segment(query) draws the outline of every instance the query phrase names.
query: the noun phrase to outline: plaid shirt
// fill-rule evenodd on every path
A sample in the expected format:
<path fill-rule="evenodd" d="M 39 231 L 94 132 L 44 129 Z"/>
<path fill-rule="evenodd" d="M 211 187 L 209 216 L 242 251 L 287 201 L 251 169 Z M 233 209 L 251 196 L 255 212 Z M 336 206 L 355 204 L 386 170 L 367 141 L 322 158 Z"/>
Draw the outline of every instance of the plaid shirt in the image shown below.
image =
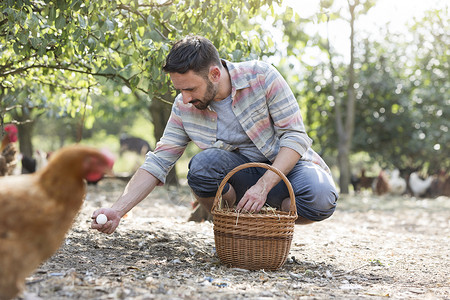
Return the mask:
<path fill-rule="evenodd" d="M 287 147 L 293 149 L 301 155 L 303 160 L 314 162 L 330 173 L 329 168 L 322 159 L 311 147 L 312 141 L 306 133 L 298 104 L 290 88 L 279 72 L 269 64 L 259 61 L 251 61 L 239 63 L 224 61 L 229 72 L 232 86 L 232 109 L 246 133 L 260 151 L 269 161 L 273 162 L 279 151 L 280 147 Z M 164 183 L 168 172 L 183 153 L 188 143 L 192 141 L 202 150 L 215 146 L 217 129 L 217 114 L 209 107 L 204 110 L 199 110 L 191 104 L 184 104 L 180 93 L 174 101 L 171 113 L 162 138 L 157 144 L 155 150 L 147 153 L 145 161 L 141 168 L 152 174 Z"/>

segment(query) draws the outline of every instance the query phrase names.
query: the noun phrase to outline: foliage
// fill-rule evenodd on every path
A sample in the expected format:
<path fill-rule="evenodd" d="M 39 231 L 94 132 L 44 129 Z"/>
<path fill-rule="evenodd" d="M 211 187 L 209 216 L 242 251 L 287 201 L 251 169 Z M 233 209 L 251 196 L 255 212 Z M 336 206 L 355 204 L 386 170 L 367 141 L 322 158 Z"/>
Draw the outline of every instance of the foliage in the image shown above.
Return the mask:
<path fill-rule="evenodd" d="M 58 86 L 65 90 L 70 86 L 74 86 L 75 80 L 82 81 L 84 88 L 89 86 L 87 80 L 95 76 L 118 81 L 126 85 L 133 91 L 137 89 L 145 92 L 151 98 L 158 94 L 164 94 L 169 88 L 167 75 L 160 71 L 171 43 L 182 36 L 191 33 L 198 33 L 209 37 L 219 47 L 224 58 L 239 59 L 261 49 L 259 41 L 253 37 L 247 41 L 239 19 L 248 14 L 254 14 L 260 6 L 273 1 L 167 1 L 163 3 L 153 2 L 146 4 L 135 1 L 118 1 L 114 0 L 84 1 L 80 0 L 36 1 L 27 0 L 19 1 L 6 0 L 2 2 L 1 38 L 6 42 L 1 44 L 2 66 L 0 74 L 9 84 L 10 89 L 19 77 L 36 73 L 44 76 L 48 85 Z M 75 74 L 92 75 L 74 79 Z M 60 82 L 66 82 L 68 86 L 63 86 Z"/>
<path fill-rule="evenodd" d="M 450 159 L 448 155 L 448 149 L 450 149 L 450 136 L 448 132 L 450 127 L 450 120 L 445 116 L 450 116 L 450 82 L 447 77 L 450 72 L 450 54 L 448 48 L 450 44 L 450 24 L 447 10 L 435 10 L 427 13 L 425 17 L 412 27 L 414 33 L 414 42 L 416 46 L 409 50 L 415 54 L 415 62 L 411 69 L 406 70 L 405 79 L 412 83 L 412 101 L 411 105 L 413 111 L 411 127 L 415 129 L 412 137 L 415 142 L 410 149 L 418 149 L 419 162 L 429 163 L 429 169 L 434 170 L 441 168 L 450 170 Z"/>
<path fill-rule="evenodd" d="M 364 34 L 357 34 L 354 65 L 356 70 L 355 91 L 355 130 L 353 138 L 352 153 L 367 152 L 372 159 L 371 163 L 378 163 L 382 168 L 416 169 L 424 168 L 433 173 L 440 168 L 449 169 L 450 160 L 445 152 L 450 146 L 448 131 L 450 123 L 444 116 L 449 114 L 449 84 L 448 80 L 449 66 L 448 54 L 449 34 L 448 11 L 443 9 L 428 12 L 422 20 L 416 20 L 410 29 L 411 35 L 396 35 L 386 30 L 384 40 L 378 41 L 360 38 Z M 285 38 L 288 42 L 288 53 L 296 58 L 300 63 L 294 64 L 286 58 L 285 74 L 296 73 L 297 81 L 295 92 L 302 107 L 309 133 L 320 145 L 320 153 L 325 156 L 336 156 L 338 143 L 334 108 L 338 102 L 331 95 L 331 72 L 328 61 L 318 54 L 313 65 L 305 54 L 305 50 L 314 48 L 326 51 L 326 40 L 320 35 L 308 36 L 302 30 L 311 20 L 303 20 L 297 17 L 293 23 L 292 19 L 283 21 Z M 343 100 L 348 96 L 348 68 L 343 59 L 335 55 L 334 59 L 336 95 Z M 327 13 L 331 20 L 342 19 L 345 15 L 332 14 L 329 9 Z M 318 24 L 323 20 L 323 15 L 312 16 L 312 20 Z"/>
<path fill-rule="evenodd" d="M 95 131 L 105 128 L 107 134 L 117 134 L 123 125 L 131 127 L 137 113 L 151 119 L 148 109 L 153 101 L 165 101 L 166 96 L 174 93 L 168 78 L 161 70 L 164 59 L 173 41 L 187 34 L 194 33 L 206 36 L 218 47 L 222 57 L 234 61 L 256 58 L 274 59 L 274 53 L 280 60 L 276 65 L 289 82 L 301 106 L 308 132 L 315 141 L 315 149 L 324 156 L 337 156 L 339 140 L 336 128 L 336 105 L 345 104 L 349 91 L 348 63 L 331 47 L 335 76 L 331 76 L 326 37 L 307 33 L 306 26 L 318 26 L 329 20 L 349 20 L 349 12 L 336 7 L 334 1 L 321 1 L 322 11 L 308 19 L 302 19 L 289 7 L 276 16 L 273 7 L 282 0 L 213 1 L 201 0 L 173 0 L 149 1 L 127 0 L 2 0 L 0 6 L 0 121 L 33 121 L 39 117 L 60 118 L 54 125 L 37 122 L 62 140 L 70 138 L 97 136 Z M 362 39 L 362 35 L 356 34 L 354 60 L 356 75 L 353 87 L 355 94 L 355 127 L 351 149 L 352 153 L 365 152 L 384 168 L 427 168 L 432 172 L 439 168 L 450 168 L 450 160 L 446 151 L 450 148 L 449 93 L 449 26 L 448 9 L 428 12 L 422 20 L 415 20 L 410 29 L 411 35 L 395 35 L 385 30 L 385 39 L 378 41 Z M 280 44 L 276 44 L 277 36 L 272 36 L 261 23 L 273 19 L 273 25 L 284 31 Z M 373 1 L 349 1 L 357 5 L 355 13 L 365 14 Z M 315 55 L 313 63 L 311 58 L 312 49 Z M 332 79 L 336 96 L 333 97 Z M 343 119 L 348 116 L 343 108 Z"/>
<path fill-rule="evenodd" d="M 6 107 L 25 104 L 23 99 L 30 99 L 34 106 L 44 109 L 48 114 L 81 119 L 82 126 L 92 127 L 95 117 L 91 107 L 102 108 L 95 111 L 99 116 L 111 114 L 107 107 L 126 109 L 127 105 L 137 110 L 147 107 L 151 100 L 165 101 L 160 96 L 172 91 L 167 75 L 160 71 L 172 42 L 187 34 L 200 34 L 210 38 L 220 51 L 223 58 L 237 60 L 249 57 L 251 52 L 256 57 L 264 53 L 265 43 L 250 32 L 257 24 L 243 28 L 242 24 L 250 24 L 248 20 L 258 12 L 261 6 L 270 6 L 279 0 L 217 1 L 195 0 L 140 1 L 130 0 L 100 0 L 96 1 L 78 0 L 5 0 L 0 3 L 0 65 L 2 116 Z M 135 93 L 142 93 L 148 102 L 129 102 Z M 129 97 L 121 97 L 125 88 Z M 100 97 L 105 94 L 110 97 Z"/>
<path fill-rule="evenodd" d="M 342 77 L 337 73 L 335 63 L 335 56 L 331 46 L 329 36 L 325 39 L 317 39 L 315 46 L 322 50 L 328 57 L 327 67 L 329 75 L 325 82 L 329 82 L 329 95 L 333 104 L 333 115 L 335 123 L 335 135 L 337 138 L 337 159 L 339 170 L 339 185 L 342 193 L 347 193 L 350 182 L 350 158 L 355 126 L 355 91 L 354 89 L 356 77 L 355 66 L 355 33 L 357 29 L 355 23 L 359 16 L 363 15 L 374 5 L 374 1 L 370 0 L 356 0 L 347 2 L 348 6 L 343 10 L 334 4 L 334 1 L 321 1 L 322 11 L 318 17 L 319 22 L 326 22 L 328 28 L 331 19 L 341 18 L 347 21 L 350 31 L 350 48 L 349 54 L 350 60 L 347 66 L 345 75 Z M 293 35 L 290 30 L 287 36 L 291 44 L 304 44 L 305 36 L 297 31 Z M 345 82 L 345 91 L 339 93 L 336 81 L 341 78 L 340 82 Z M 287 28 L 292 27 L 292 23 L 288 20 L 283 22 Z M 344 12 L 347 12 L 348 17 Z"/>
<path fill-rule="evenodd" d="M 444 116 L 450 112 L 448 100 L 450 95 L 449 90 L 450 85 L 446 76 L 449 72 L 448 54 L 446 48 L 450 40 L 445 28 L 450 29 L 448 23 L 443 22 L 445 11 L 428 12 L 424 19 L 415 23 L 411 29 L 413 35 L 408 41 L 399 35 L 387 35 L 383 44 L 366 42 L 366 52 L 362 60 L 358 93 L 360 98 L 356 107 L 360 113 L 357 118 L 358 129 L 355 139 L 355 151 L 369 151 L 375 160 L 380 161 L 384 167 L 395 167 L 401 169 L 428 169 L 433 174 L 441 168 L 450 168 L 450 161 L 444 149 L 448 149 L 450 145 L 448 134 L 449 122 Z"/>

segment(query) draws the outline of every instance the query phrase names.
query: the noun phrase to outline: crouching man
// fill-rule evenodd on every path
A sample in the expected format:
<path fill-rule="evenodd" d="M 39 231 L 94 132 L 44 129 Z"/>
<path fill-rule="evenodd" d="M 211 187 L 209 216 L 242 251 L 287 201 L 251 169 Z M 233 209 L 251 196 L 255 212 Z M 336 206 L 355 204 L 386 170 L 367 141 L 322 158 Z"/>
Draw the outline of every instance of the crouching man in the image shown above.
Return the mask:
<path fill-rule="evenodd" d="M 311 147 L 312 141 L 306 133 L 297 101 L 287 83 L 275 68 L 261 61 L 234 63 L 220 59 L 217 50 L 209 40 L 200 36 L 188 36 L 175 43 L 167 57 L 163 70 L 169 74 L 174 87 L 178 90 L 165 131 L 155 150 L 147 153 L 145 162 L 136 172 L 117 201 L 109 208 L 100 208 L 93 213 L 92 228 L 108 234 L 114 232 L 123 216 L 148 195 L 157 185 L 164 184 L 166 176 L 191 140 L 203 150 L 192 158 L 189 164 L 188 182 L 197 200 L 207 211 L 211 210 L 215 194 L 222 179 L 235 167 L 248 162 L 261 162 L 271 164 L 285 174 L 291 183 L 295 194 L 298 217 L 296 224 L 306 224 L 323 220 L 331 216 L 335 210 L 338 194 L 328 167 L 322 159 Z M 236 205 L 236 209 L 257 213 L 265 204 L 289 211 L 289 193 L 284 183 L 277 174 L 262 168 L 246 168 L 233 175 L 223 190 L 223 199 L 229 206 Z M 95 217 L 101 213 L 106 214 L 109 220 L 105 225 L 96 224 Z"/>

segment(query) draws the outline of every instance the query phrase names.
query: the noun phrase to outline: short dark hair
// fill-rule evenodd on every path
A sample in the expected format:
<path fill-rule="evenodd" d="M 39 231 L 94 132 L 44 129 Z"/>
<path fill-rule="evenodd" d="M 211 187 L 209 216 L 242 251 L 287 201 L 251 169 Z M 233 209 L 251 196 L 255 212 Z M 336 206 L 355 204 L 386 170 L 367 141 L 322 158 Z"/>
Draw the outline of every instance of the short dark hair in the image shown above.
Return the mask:
<path fill-rule="evenodd" d="M 199 74 L 203 75 L 207 74 L 210 66 L 215 65 L 220 66 L 221 64 L 219 53 L 211 41 L 204 37 L 193 35 L 189 35 L 175 43 L 166 58 L 166 62 L 163 68 L 164 71 L 168 73 L 178 73 L 183 74 L 191 70 Z"/>

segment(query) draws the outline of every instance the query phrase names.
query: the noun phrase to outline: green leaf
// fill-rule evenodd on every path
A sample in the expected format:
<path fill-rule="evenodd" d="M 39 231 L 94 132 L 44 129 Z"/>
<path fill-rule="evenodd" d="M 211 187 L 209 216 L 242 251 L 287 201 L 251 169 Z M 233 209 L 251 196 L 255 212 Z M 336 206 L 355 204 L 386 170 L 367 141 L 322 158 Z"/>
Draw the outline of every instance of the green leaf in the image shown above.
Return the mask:
<path fill-rule="evenodd" d="M 20 55 L 21 51 L 20 49 L 19 42 L 18 44 L 17 42 L 13 44 L 13 49 L 16 55 Z"/>
<path fill-rule="evenodd" d="M 75 29 L 75 30 L 72 36 L 75 41 L 77 41 L 81 36 L 83 32 L 80 28 L 79 28 Z"/>
<path fill-rule="evenodd" d="M 113 22 L 109 19 L 107 19 L 106 22 L 106 26 L 109 31 L 113 31 L 115 29 L 115 25 L 114 22 Z"/>
<path fill-rule="evenodd" d="M 157 77 L 160 75 L 161 71 L 157 66 L 153 65 L 151 68 L 151 75 L 153 79 L 159 78 Z"/>
<path fill-rule="evenodd" d="M 84 18 L 80 13 L 78 16 L 79 17 L 77 17 L 80 28 L 85 29 L 87 24 L 86 25 L 86 20 Z"/>
<path fill-rule="evenodd" d="M 61 29 L 62 31 L 66 25 L 66 21 L 65 17 L 61 11 L 57 18 L 55 22 L 55 26 L 57 29 Z"/>
<path fill-rule="evenodd" d="M 24 32 L 20 32 L 20 34 L 18 36 L 19 40 L 21 44 L 27 44 L 28 42 L 28 32 L 26 31 Z"/>
<path fill-rule="evenodd" d="M 154 20 L 153 16 L 149 14 L 147 18 L 147 24 L 151 26 L 154 24 Z"/>
<path fill-rule="evenodd" d="M 91 36 L 90 36 L 87 41 L 87 46 L 89 47 L 90 51 L 92 51 L 96 48 L 97 44 L 97 43 L 96 39 Z"/>
<path fill-rule="evenodd" d="M 65 10 L 67 7 L 67 5 L 66 0 L 56 0 L 56 3 L 57 7 L 61 9 L 61 10 Z"/>
<path fill-rule="evenodd" d="M 86 45 L 85 41 L 83 41 L 79 43 L 78 48 L 78 52 L 83 53 L 85 49 Z"/>
<path fill-rule="evenodd" d="M 55 21 L 56 15 L 56 11 L 54 6 L 51 6 L 49 12 L 48 19 L 50 26 Z"/>
<path fill-rule="evenodd" d="M 31 44 L 33 48 L 37 49 L 41 43 L 39 38 L 34 38 L 34 37 L 30 39 Z"/>
<path fill-rule="evenodd" d="M 150 37 L 154 42 L 158 42 L 162 41 L 162 38 L 160 34 L 154 30 L 152 30 L 149 35 L 150 35 Z"/>
<path fill-rule="evenodd" d="M 42 57 L 43 56 L 45 55 L 46 51 L 46 47 L 42 46 L 38 48 L 37 52 L 38 56 Z"/>
<path fill-rule="evenodd" d="M 130 82 L 131 86 L 134 88 L 138 87 L 140 80 L 141 80 L 139 76 L 135 76 Z"/>
<path fill-rule="evenodd" d="M 78 11 L 80 8 L 82 4 L 82 1 L 80 0 L 74 0 L 71 5 L 72 6 L 72 10 L 74 11 Z"/>
<path fill-rule="evenodd" d="M 132 58 L 136 61 L 139 59 L 140 55 L 139 51 L 134 51 L 132 55 Z"/>
<path fill-rule="evenodd" d="M 36 15 L 33 14 L 29 20 L 29 24 L 30 28 L 34 29 L 35 31 L 38 28 L 39 24 L 39 20 Z"/>

